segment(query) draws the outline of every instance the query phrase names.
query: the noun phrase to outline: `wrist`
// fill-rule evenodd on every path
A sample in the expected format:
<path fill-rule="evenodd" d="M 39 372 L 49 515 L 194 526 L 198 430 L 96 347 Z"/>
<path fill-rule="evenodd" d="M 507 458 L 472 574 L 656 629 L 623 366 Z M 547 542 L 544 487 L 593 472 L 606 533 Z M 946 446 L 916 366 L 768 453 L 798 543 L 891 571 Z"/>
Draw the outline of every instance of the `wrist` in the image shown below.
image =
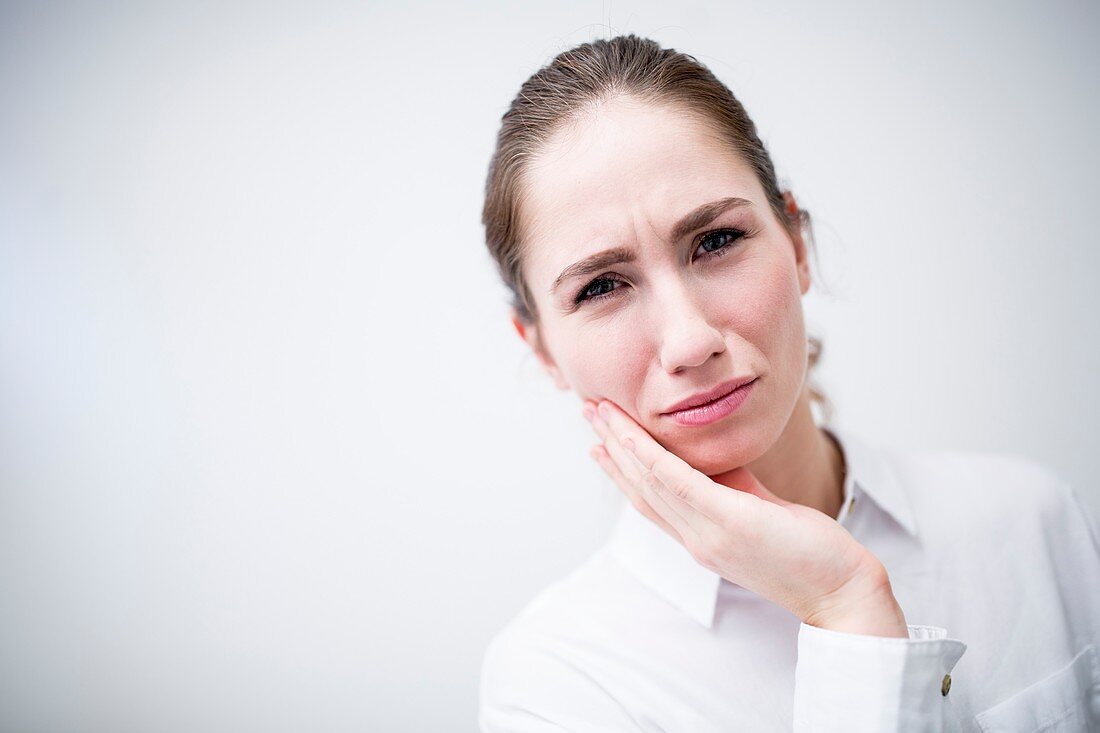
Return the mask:
<path fill-rule="evenodd" d="M 854 579 L 822 602 L 816 610 L 803 619 L 805 623 L 825 629 L 848 633 L 887 637 L 908 638 L 908 628 L 904 614 L 893 593 L 885 568 L 879 564 L 866 574 Z"/>

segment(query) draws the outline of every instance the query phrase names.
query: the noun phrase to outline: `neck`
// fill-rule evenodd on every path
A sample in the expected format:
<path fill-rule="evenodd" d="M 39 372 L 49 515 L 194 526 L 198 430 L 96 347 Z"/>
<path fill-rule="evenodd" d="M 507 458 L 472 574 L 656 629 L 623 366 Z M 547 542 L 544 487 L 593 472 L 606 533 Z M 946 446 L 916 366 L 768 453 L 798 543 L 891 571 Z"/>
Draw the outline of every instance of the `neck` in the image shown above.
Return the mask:
<path fill-rule="evenodd" d="M 766 453 L 746 466 L 761 483 L 773 493 L 786 500 L 814 508 L 833 518 L 838 516 L 843 499 L 843 487 L 845 464 L 842 451 L 833 438 L 815 424 L 812 414 L 808 389 L 804 388 L 788 423 L 779 438 Z"/>

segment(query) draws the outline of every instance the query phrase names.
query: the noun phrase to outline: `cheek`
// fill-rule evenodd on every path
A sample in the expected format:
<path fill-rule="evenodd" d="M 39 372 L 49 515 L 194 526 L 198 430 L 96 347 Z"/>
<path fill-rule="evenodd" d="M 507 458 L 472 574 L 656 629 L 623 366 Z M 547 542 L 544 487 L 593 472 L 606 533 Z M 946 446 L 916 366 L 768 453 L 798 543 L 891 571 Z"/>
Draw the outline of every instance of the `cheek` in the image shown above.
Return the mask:
<path fill-rule="evenodd" d="M 797 388 L 801 383 L 805 364 L 806 342 L 800 289 L 792 261 L 776 257 L 761 263 L 760 268 L 754 272 L 737 305 L 734 328 L 760 351 L 768 361 L 768 368 L 778 385 L 787 389 Z"/>
<path fill-rule="evenodd" d="M 765 453 L 781 434 L 800 395 L 805 374 L 806 346 L 800 292 L 793 263 L 776 256 L 756 260 L 736 274 L 732 280 L 715 284 L 720 291 L 708 295 L 708 302 L 724 304 L 720 310 L 712 311 L 713 322 L 725 332 L 728 347 L 736 351 L 734 356 L 737 366 L 763 370 L 767 380 L 759 386 L 752 408 L 720 429 L 698 434 L 663 422 L 660 434 L 654 436 L 668 449 L 710 476 L 753 461 Z"/>
<path fill-rule="evenodd" d="M 590 399 L 608 398 L 633 415 L 638 415 L 636 404 L 643 386 L 647 369 L 653 358 L 652 349 L 640 335 L 645 333 L 645 322 L 633 320 L 640 317 L 640 309 L 628 309 L 622 314 L 597 323 L 581 323 L 562 334 L 563 358 L 561 366 L 573 388 L 581 398 Z"/>

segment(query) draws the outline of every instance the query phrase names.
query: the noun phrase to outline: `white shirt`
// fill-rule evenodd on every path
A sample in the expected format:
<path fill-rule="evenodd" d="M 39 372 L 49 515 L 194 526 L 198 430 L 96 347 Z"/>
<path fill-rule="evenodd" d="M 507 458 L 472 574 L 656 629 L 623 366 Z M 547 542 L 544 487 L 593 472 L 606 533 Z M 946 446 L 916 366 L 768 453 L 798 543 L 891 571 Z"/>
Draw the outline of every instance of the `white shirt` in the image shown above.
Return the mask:
<path fill-rule="evenodd" d="M 491 641 L 483 660 L 479 720 L 483 733 L 561 731 L 772 732 L 1002 731 L 1054 733 L 1100 731 L 1100 544 L 1095 521 L 1066 482 L 1034 461 L 1007 455 L 885 450 L 848 431 L 829 426 L 845 454 L 844 502 L 837 521 L 884 563 L 909 626 L 909 640 L 828 631 L 804 624 L 793 614 L 700 566 L 683 547 L 625 502 L 609 541 L 579 568 L 543 591 Z"/>

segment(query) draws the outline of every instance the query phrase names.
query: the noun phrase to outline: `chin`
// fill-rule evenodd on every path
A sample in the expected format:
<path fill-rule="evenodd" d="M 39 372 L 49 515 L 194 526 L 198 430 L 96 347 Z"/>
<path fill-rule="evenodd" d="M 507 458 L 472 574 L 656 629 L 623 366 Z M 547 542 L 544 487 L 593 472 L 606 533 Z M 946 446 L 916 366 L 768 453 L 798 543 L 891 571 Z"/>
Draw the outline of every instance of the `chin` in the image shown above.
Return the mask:
<path fill-rule="evenodd" d="M 701 436 L 698 428 L 684 428 L 676 427 L 666 433 L 659 441 L 665 448 L 679 457 L 697 470 L 709 476 L 724 473 L 748 464 L 757 459 L 766 451 L 767 446 L 757 445 L 763 436 L 756 432 L 750 432 L 735 422 L 731 427 L 724 430 L 717 431 L 707 436 Z"/>

